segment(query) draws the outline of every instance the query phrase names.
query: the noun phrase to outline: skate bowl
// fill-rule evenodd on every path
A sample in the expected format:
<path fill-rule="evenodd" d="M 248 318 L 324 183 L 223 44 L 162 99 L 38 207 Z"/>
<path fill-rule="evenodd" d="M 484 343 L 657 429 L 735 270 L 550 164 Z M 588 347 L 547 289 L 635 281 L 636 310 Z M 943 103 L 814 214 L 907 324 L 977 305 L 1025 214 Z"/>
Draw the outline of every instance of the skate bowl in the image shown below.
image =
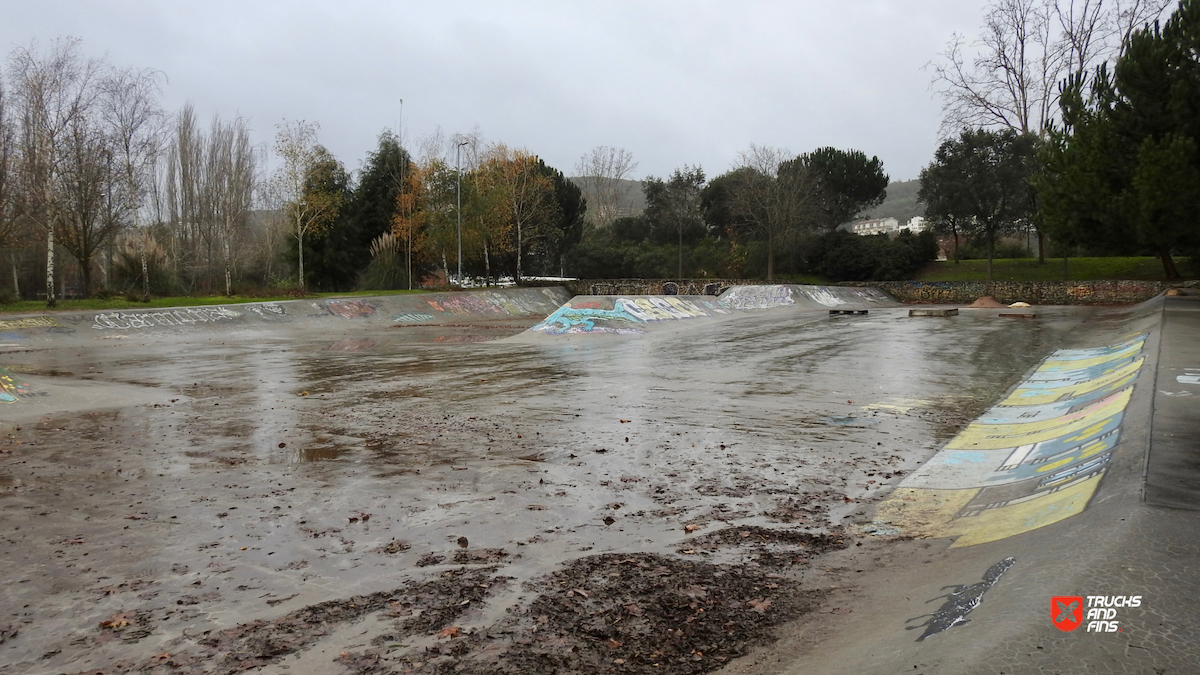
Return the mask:
<path fill-rule="evenodd" d="M 0 570 L 0 668 L 29 673 L 246 672 L 530 672 L 794 673 L 1187 672 L 1200 658 L 1195 513 L 1149 506 L 1143 499 L 1161 397 L 1188 402 L 1191 373 L 1164 374 L 1167 297 L 1127 307 L 1039 307 L 1034 321 L 1013 321 L 982 310 L 939 319 L 913 318 L 889 295 L 867 288 L 778 285 L 734 288 L 713 296 L 570 296 L 563 289 L 526 289 L 136 311 L 48 314 L 0 319 Z M 830 310 L 869 310 L 867 316 L 830 316 Z"/>

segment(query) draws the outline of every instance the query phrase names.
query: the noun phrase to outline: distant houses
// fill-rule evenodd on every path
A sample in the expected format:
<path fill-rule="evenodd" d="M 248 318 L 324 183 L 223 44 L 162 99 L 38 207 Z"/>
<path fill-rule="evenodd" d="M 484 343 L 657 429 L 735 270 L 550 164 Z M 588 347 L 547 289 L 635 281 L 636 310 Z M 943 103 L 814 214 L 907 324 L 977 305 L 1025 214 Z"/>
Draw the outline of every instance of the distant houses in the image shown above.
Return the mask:
<path fill-rule="evenodd" d="M 925 230 L 925 219 L 920 216 L 915 216 L 902 225 L 895 217 L 876 218 L 858 221 L 849 224 L 848 230 L 855 234 L 866 236 L 882 234 L 894 235 L 902 231 L 907 231 L 917 234 Z"/>

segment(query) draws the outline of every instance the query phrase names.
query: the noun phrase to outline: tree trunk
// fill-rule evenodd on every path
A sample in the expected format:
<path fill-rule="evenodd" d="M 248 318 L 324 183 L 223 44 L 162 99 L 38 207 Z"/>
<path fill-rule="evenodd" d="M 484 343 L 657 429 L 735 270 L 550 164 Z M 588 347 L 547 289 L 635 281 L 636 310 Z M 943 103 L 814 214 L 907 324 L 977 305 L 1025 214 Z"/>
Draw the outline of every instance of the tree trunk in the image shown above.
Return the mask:
<path fill-rule="evenodd" d="M 678 231 L 679 238 L 678 241 L 678 260 L 677 279 L 683 279 L 682 270 L 682 227 Z"/>
<path fill-rule="evenodd" d="M 82 297 L 86 298 L 90 297 L 90 291 L 92 284 L 92 272 L 91 267 L 92 259 L 89 257 L 79 261 L 81 277 L 82 293 Z"/>
<path fill-rule="evenodd" d="M 55 269 L 54 265 L 55 229 L 53 225 L 48 228 L 47 245 L 47 261 L 46 265 L 47 279 L 47 307 L 52 308 L 56 307 L 54 275 Z"/>
<path fill-rule="evenodd" d="M 224 264 L 225 288 L 226 296 L 232 297 L 231 275 L 230 254 L 230 246 L 228 232 L 224 237 Z"/>
<path fill-rule="evenodd" d="M 143 286 L 143 302 L 149 303 L 150 299 L 150 282 L 148 272 L 148 261 L 146 241 L 146 234 L 143 232 L 142 240 L 142 244 L 140 248 L 140 258 Z"/>
<path fill-rule="evenodd" d="M 304 270 L 303 232 L 302 228 L 297 228 L 298 242 L 298 254 L 299 282 L 302 292 L 306 289 Z"/>
<path fill-rule="evenodd" d="M 12 277 L 14 294 L 16 299 L 20 300 L 21 296 L 20 291 L 19 275 L 17 255 L 15 251 L 9 253 L 12 272 Z"/>
<path fill-rule="evenodd" d="M 490 262 L 489 249 L 486 239 L 484 245 L 485 267 L 485 286 L 490 287 L 491 283 Z"/>
<path fill-rule="evenodd" d="M 1039 228 L 1037 232 L 1038 251 L 1039 265 L 1045 264 L 1045 235 Z"/>
<path fill-rule="evenodd" d="M 1174 280 L 1180 278 L 1180 275 L 1173 260 L 1169 247 L 1162 247 L 1159 251 L 1159 256 L 1163 264 L 1167 280 Z"/>
<path fill-rule="evenodd" d="M 773 280 L 774 268 L 774 238 L 773 234 L 768 234 L 768 250 L 767 273 L 767 280 L 769 281 Z"/>
<path fill-rule="evenodd" d="M 956 226 L 952 228 L 952 232 L 954 240 L 954 250 L 953 255 L 955 264 L 960 264 L 961 262 L 959 239 L 959 234 Z"/>
<path fill-rule="evenodd" d="M 522 266 L 522 229 L 520 221 L 518 219 L 517 226 L 517 260 L 516 271 L 513 284 L 519 286 L 521 282 Z"/>
<path fill-rule="evenodd" d="M 995 236 L 994 232 L 989 230 L 988 235 L 988 247 L 987 270 L 987 282 L 993 282 L 993 263 L 995 243 Z"/>

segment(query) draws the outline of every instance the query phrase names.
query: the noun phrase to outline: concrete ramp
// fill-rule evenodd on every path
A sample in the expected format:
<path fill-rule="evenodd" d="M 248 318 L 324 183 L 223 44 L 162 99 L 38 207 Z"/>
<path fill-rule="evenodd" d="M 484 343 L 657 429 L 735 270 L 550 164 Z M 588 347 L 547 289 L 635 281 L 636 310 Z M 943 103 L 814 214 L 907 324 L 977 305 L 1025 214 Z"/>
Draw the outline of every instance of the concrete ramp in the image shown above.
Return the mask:
<path fill-rule="evenodd" d="M 806 310 L 862 309 L 898 306 L 898 302 L 882 291 L 869 288 L 791 285 L 734 286 L 718 297 L 706 296 L 576 296 L 527 331 L 524 337 L 593 334 L 633 335 L 673 325 L 677 322 L 725 317 L 748 311 L 787 309 Z"/>
<path fill-rule="evenodd" d="M 1143 502 L 1143 471 L 1155 452 L 1150 443 L 1160 345 L 1168 349 L 1162 322 L 1163 300 L 1159 299 L 1095 316 L 1076 344 L 1054 351 L 993 406 L 949 441 L 932 459 L 910 475 L 875 510 L 873 520 L 859 527 L 867 547 L 889 557 L 886 568 L 856 578 L 853 599 L 840 600 L 832 624 L 801 626 L 797 632 L 816 635 L 821 648 L 795 647 L 783 668 L 776 662 L 752 673 L 857 673 L 1194 672 L 1200 653 L 1192 636 L 1200 616 L 1194 600 L 1200 589 L 1194 570 L 1200 562 L 1194 511 L 1156 508 Z"/>
<path fill-rule="evenodd" d="M 156 336 L 187 337 L 258 328 L 342 332 L 368 327 L 415 326 L 473 324 L 513 320 L 535 320 L 553 312 L 570 297 L 565 288 L 549 287 L 306 300 L 155 309 L 129 309 L 95 312 L 62 312 L 0 318 L 0 353 L 36 347 L 40 343 L 70 340 L 114 339 Z"/>
<path fill-rule="evenodd" d="M 898 302 L 888 294 L 875 288 L 807 285 L 753 285 L 731 287 L 719 297 L 724 306 L 737 310 L 759 310 L 792 307 L 803 309 L 861 309 L 873 307 L 900 306 Z"/>

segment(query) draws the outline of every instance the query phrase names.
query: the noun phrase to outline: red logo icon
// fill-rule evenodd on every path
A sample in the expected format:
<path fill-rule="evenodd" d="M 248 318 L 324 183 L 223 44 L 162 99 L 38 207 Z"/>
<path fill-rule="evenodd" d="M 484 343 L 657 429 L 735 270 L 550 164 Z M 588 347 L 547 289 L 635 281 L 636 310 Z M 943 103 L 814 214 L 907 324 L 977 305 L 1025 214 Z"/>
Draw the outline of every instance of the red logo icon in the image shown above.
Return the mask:
<path fill-rule="evenodd" d="M 1066 632 L 1073 631 L 1081 625 L 1083 618 L 1084 603 L 1082 596 L 1053 596 L 1051 600 L 1051 618 L 1056 628 Z"/>

